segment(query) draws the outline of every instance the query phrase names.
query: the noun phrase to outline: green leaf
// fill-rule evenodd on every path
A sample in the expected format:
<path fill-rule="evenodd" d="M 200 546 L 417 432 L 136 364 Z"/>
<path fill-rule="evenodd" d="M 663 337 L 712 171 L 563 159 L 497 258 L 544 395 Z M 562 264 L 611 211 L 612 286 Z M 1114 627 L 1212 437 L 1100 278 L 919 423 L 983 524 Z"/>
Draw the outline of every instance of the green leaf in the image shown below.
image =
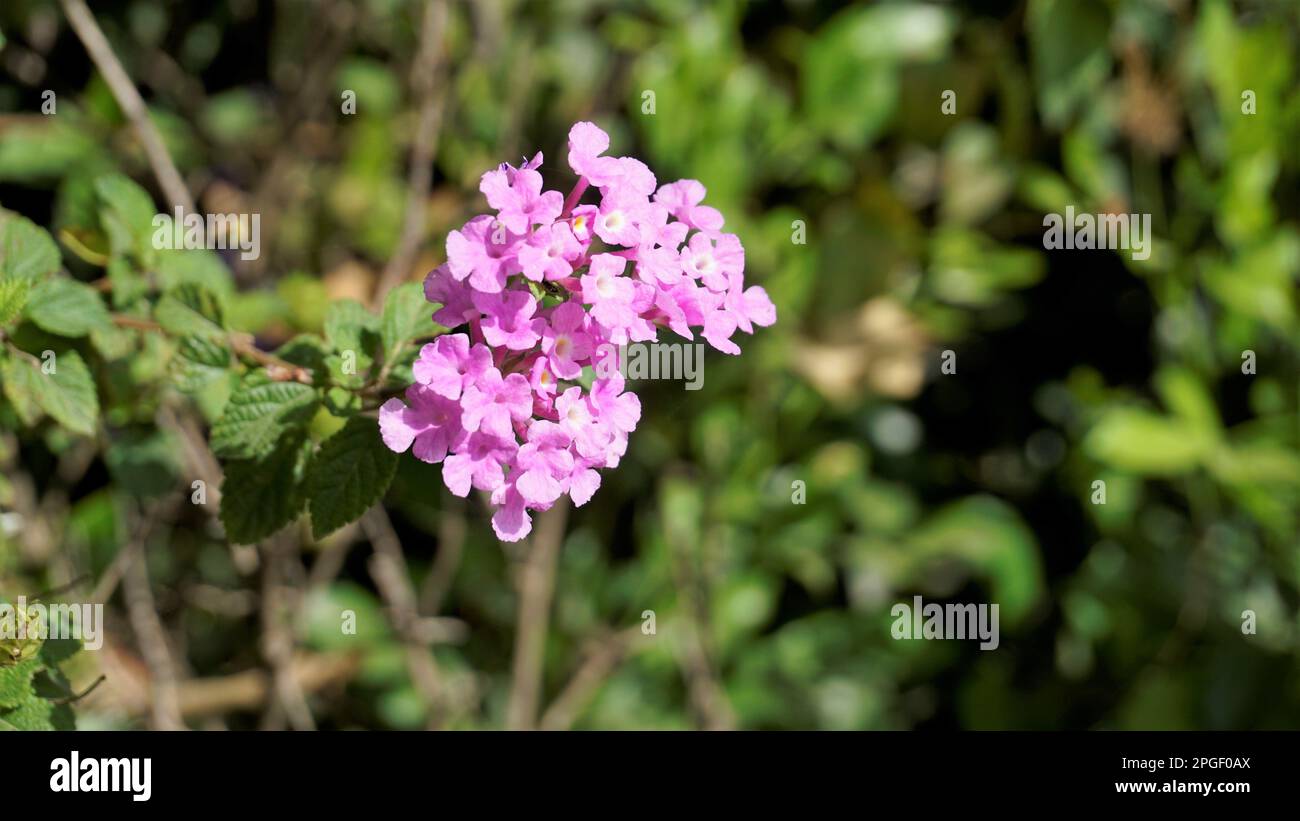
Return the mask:
<path fill-rule="evenodd" d="M 105 453 L 105 461 L 110 473 L 120 488 L 138 497 L 160 497 L 182 486 L 181 478 L 182 466 L 179 461 L 179 445 L 172 437 L 161 431 L 128 430 L 114 436 Z"/>
<path fill-rule="evenodd" d="M 0 363 L 0 386 L 23 424 L 30 427 L 40 420 L 43 412 L 36 396 L 39 387 L 38 380 L 43 378 L 37 367 L 24 357 L 20 357 L 15 355 Z"/>
<path fill-rule="evenodd" d="M 225 334 L 223 315 L 219 301 L 216 296 L 203 287 L 193 283 L 185 283 L 169 291 L 159 300 L 154 312 L 155 318 L 169 334 L 178 336 L 199 335 L 212 337 Z"/>
<path fill-rule="evenodd" d="M 804 54 L 801 82 L 807 120 L 813 127 L 843 149 L 861 149 L 888 127 L 899 104 L 899 63 L 911 61 L 932 61 L 945 55 L 955 29 L 954 16 L 946 10 L 919 3 L 890 3 L 850 9 L 836 16 L 815 33 Z"/>
<path fill-rule="evenodd" d="M 56 356 L 54 360 L 54 373 L 44 374 L 31 365 L 35 378 L 28 383 L 33 387 L 37 403 L 56 421 L 73 432 L 91 436 L 95 433 L 99 408 L 93 377 L 77 351 L 69 350 Z"/>
<path fill-rule="evenodd" d="M 28 318 L 39 327 L 51 333 L 67 337 L 81 337 L 87 335 L 91 330 L 108 327 L 111 323 L 109 313 L 98 293 L 88 285 L 65 277 L 54 277 L 44 281 L 31 292 L 26 311 Z"/>
<path fill-rule="evenodd" d="M 107 265 L 106 274 L 111 284 L 114 307 L 124 308 L 147 294 L 149 289 L 149 284 L 146 278 L 135 268 L 133 264 L 122 257 L 114 257 Z"/>
<path fill-rule="evenodd" d="M 43 643 L 38 658 L 46 667 L 54 667 L 71 657 L 82 649 L 82 644 L 80 640 L 72 638 L 48 638 Z"/>
<path fill-rule="evenodd" d="M 76 721 L 68 704 L 60 704 L 33 694 L 27 697 L 13 708 L 0 713 L 0 727 L 21 730 L 40 730 L 71 729 Z"/>
<path fill-rule="evenodd" d="M 854 54 L 859 57 L 869 57 L 896 61 L 919 60 L 934 60 L 943 56 L 956 29 L 954 17 L 950 11 L 925 3 L 896 2 L 871 6 L 850 12 L 847 18 L 846 30 Z"/>
<path fill-rule="evenodd" d="M 355 390 L 364 386 L 373 367 L 374 361 L 364 353 L 354 353 L 350 349 L 341 354 L 331 354 L 324 359 L 324 365 L 332 382 L 347 389 Z"/>
<path fill-rule="evenodd" d="M 111 324 L 91 329 L 89 336 L 93 348 L 105 361 L 110 362 L 122 360 L 140 350 L 139 338 L 136 332 Z"/>
<path fill-rule="evenodd" d="M 370 353 L 378 330 L 379 322 L 358 301 L 348 299 L 332 303 L 327 312 L 324 329 L 326 337 L 336 351 L 352 350 L 358 354 Z"/>
<path fill-rule="evenodd" d="M 383 348 L 383 359 L 386 363 L 395 356 L 405 344 L 415 339 L 431 335 L 437 330 L 432 318 L 432 306 L 424 297 L 423 287 L 417 283 L 405 283 L 390 291 L 386 299 L 381 320 L 381 336 Z"/>
<path fill-rule="evenodd" d="M 1117 408 L 1106 412 L 1088 434 L 1084 442 L 1084 449 L 1096 459 L 1118 469 L 1146 475 L 1170 476 L 1192 471 L 1209 452 L 1214 443 L 1204 433 L 1181 420 L 1134 408 Z"/>
<path fill-rule="evenodd" d="M 357 519 L 384 495 L 395 474 L 398 460 L 397 455 L 383 444 L 376 420 L 367 417 L 353 416 L 342 429 L 324 442 L 308 470 L 307 485 L 314 536 L 319 538 Z"/>
<path fill-rule="evenodd" d="M 929 572 L 936 557 L 951 557 L 967 563 L 988 579 L 994 601 L 1000 602 L 1004 619 L 1013 623 L 1026 615 L 1043 593 L 1042 569 L 1035 537 L 1014 508 L 991 496 L 980 495 L 967 497 L 941 508 L 908 534 L 905 561 L 916 575 Z"/>
<path fill-rule="evenodd" d="M 212 445 L 214 453 L 220 457 L 234 459 L 254 459 L 266 456 L 288 429 L 309 419 L 317 404 L 317 393 L 312 387 L 295 382 L 270 382 L 263 372 L 255 372 L 244 380 L 240 387 L 231 397 L 222 416 L 212 428 Z"/>
<path fill-rule="evenodd" d="M 54 241 L 48 233 L 24 217 L 11 214 L 0 215 L 0 279 L 11 278 L 40 279 L 58 270 L 60 266 L 60 254 Z"/>
<path fill-rule="evenodd" d="M 1091 98 L 1110 71 L 1111 63 L 1108 40 L 1110 25 L 1107 5 L 1086 0 L 1031 0 L 1027 13 L 1032 68 L 1038 95 L 1038 106 L 1046 123 L 1054 127 L 1062 126 L 1077 106 Z"/>
<path fill-rule="evenodd" d="M 174 373 L 179 391 L 192 394 L 227 373 L 232 360 L 230 351 L 223 342 L 213 337 L 196 335 L 184 337 L 179 343 L 174 364 Z"/>
<path fill-rule="evenodd" d="M 1196 374 L 1184 367 L 1162 367 L 1155 377 L 1156 388 L 1167 406 L 1182 421 L 1209 436 L 1218 437 L 1222 429 L 1218 410 L 1211 395 Z"/>
<path fill-rule="evenodd" d="M 256 460 L 235 460 L 224 464 L 225 475 L 222 487 L 220 518 L 230 541 L 237 544 L 252 544 L 274 533 L 295 519 L 302 510 L 306 499 L 303 489 L 303 476 L 311 451 L 311 445 L 304 435 L 285 438 L 266 457 Z"/>
<path fill-rule="evenodd" d="M 169 249 L 158 252 L 156 270 L 159 286 L 164 290 L 169 290 L 188 283 L 202 286 L 216 297 L 219 304 L 225 307 L 235 291 L 235 285 L 230 271 L 217 253 L 208 249 Z"/>
<path fill-rule="evenodd" d="M 132 254 L 144 264 L 150 265 L 155 255 L 153 243 L 154 219 L 157 214 L 154 202 L 148 192 L 126 176 L 119 174 L 110 174 L 98 178 L 95 183 L 95 190 L 101 204 L 101 223 L 110 241 L 112 255 Z"/>
<path fill-rule="evenodd" d="M 26 304 L 31 287 L 31 280 L 14 278 L 0 280 L 0 328 L 7 326 L 21 314 Z"/>
<path fill-rule="evenodd" d="M 30 658 L 15 665 L 0 667 L 0 710 L 10 709 L 19 705 L 32 696 L 32 678 L 42 665 L 41 661 L 37 658 Z"/>
<path fill-rule="evenodd" d="M 100 160 L 105 146 L 98 143 L 88 130 L 75 125 L 72 117 L 59 115 L 17 119 L 0 132 L 0 180 L 29 182 L 60 177 L 76 166 Z"/>
<path fill-rule="evenodd" d="M 325 360 L 328 351 L 324 341 L 316 334 L 301 334 L 292 338 L 273 351 L 274 356 L 283 360 L 300 366 L 312 371 L 314 377 L 320 382 L 327 370 Z"/>
<path fill-rule="evenodd" d="M 336 417 L 345 418 L 360 412 L 362 408 L 362 400 L 360 395 L 352 390 L 341 387 L 328 387 L 324 394 L 323 403 L 327 411 Z"/>

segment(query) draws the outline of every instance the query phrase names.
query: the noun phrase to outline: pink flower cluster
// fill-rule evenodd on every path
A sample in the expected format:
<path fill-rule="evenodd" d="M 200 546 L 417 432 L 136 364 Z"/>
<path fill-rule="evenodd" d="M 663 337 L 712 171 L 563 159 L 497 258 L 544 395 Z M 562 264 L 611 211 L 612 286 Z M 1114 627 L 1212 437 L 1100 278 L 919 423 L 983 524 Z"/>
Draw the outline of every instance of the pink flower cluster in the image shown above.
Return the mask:
<path fill-rule="evenodd" d="M 518 168 L 505 164 L 482 175 L 480 189 L 497 215 L 476 216 L 446 238 L 447 263 L 431 272 L 424 283 L 427 299 L 440 305 L 434 320 L 452 329 L 467 325 L 467 333 L 446 334 L 421 349 L 405 399 L 390 398 L 380 410 L 380 428 L 387 447 L 442 466 L 445 484 L 462 498 L 473 488 L 492 494 L 494 530 L 500 539 L 515 542 L 531 530 L 530 510 L 545 510 L 567 492 L 576 506 L 586 503 L 601 484 L 598 469 L 617 467 L 642 411 L 638 397 L 627 391 L 616 363 L 620 344 L 654 341 L 661 325 L 690 340 L 694 326 L 714 348 L 729 354 L 741 353 L 731 336 L 776 322 L 776 309 L 762 287 L 743 287 L 744 250 L 737 236 L 722 232 L 723 215 L 702 203 L 706 189 L 695 179 L 658 186 L 653 172 L 636 158 L 603 156 L 610 138 L 594 124 L 580 121 L 570 130 L 568 161 L 579 180 L 568 196 L 543 189 L 541 152 Z M 589 390 L 576 383 L 586 365 L 596 374 Z M 598 204 L 580 203 L 590 186 L 600 191 Z"/>

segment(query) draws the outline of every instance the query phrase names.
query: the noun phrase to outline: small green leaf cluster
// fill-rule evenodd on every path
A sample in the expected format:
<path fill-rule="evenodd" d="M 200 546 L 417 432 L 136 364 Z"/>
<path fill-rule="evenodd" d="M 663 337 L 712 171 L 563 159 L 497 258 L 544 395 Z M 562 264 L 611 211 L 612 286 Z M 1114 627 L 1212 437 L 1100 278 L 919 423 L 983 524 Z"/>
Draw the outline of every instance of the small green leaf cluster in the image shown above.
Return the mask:
<path fill-rule="evenodd" d="M 302 331 L 273 351 L 262 351 L 255 337 L 234 327 L 242 296 L 222 260 L 213 251 L 160 248 L 154 233 L 170 230 L 147 192 L 125 176 L 109 173 L 93 180 L 58 234 L 77 271 L 103 269 L 102 277 L 88 281 L 67 271 L 59 245 L 49 232 L 19 215 L 0 210 L 0 425 L 96 439 L 117 479 L 142 497 L 189 489 L 195 479 L 156 420 L 163 409 L 197 412 L 208 429 L 208 445 L 223 467 L 220 519 L 232 543 L 256 543 L 310 511 L 314 536 L 322 537 L 353 521 L 384 495 L 396 469 L 396 456 L 382 444 L 373 412 L 384 399 L 407 385 L 419 342 L 440 333 L 419 284 L 409 282 L 391 290 L 376 314 L 352 299 L 332 303 L 318 332 Z"/>
<path fill-rule="evenodd" d="M 34 730 L 75 729 L 75 717 L 69 705 L 74 698 L 70 683 L 60 668 L 60 664 L 80 649 L 80 643 L 71 639 L 41 639 L 34 636 L 0 638 L 0 730 Z M 18 636 L 17 624 L 26 618 L 15 609 L 17 616 L 8 627 Z"/>

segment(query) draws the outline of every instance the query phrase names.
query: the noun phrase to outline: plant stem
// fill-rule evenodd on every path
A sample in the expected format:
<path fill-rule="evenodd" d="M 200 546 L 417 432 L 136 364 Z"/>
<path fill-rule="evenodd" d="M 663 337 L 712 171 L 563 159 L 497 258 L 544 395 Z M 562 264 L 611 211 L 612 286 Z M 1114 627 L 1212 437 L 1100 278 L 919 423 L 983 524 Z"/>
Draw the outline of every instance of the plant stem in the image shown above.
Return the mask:
<path fill-rule="evenodd" d="M 374 306 L 381 307 L 388 292 L 408 275 L 424 230 L 426 204 L 432 183 L 432 164 L 447 94 L 437 94 L 435 81 L 441 61 L 443 34 L 446 28 L 447 9 L 444 0 L 426 0 L 419 47 L 411 75 L 411 84 L 420 103 L 420 112 L 410 162 L 405 218 L 398 245 L 385 268 L 375 293 Z"/>
<path fill-rule="evenodd" d="M 561 218 L 562 219 L 568 218 L 574 208 L 589 185 L 587 178 L 584 176 L 579 178 L 574 187 L 566 198 Z"/>
<path fill-rule="evenodd" d="M 520 599 L 517 622 L 512 681 L 507 708 L 506 729 L 531 729 L 535 727 L 541 695 L 545 648 L 558 558 L 563 539 L 568 510 L 567 497 L 562 497 L 550 509 L 538 515 L 531 548 L 520 571 Z"/>
<path fill-rule="evenodd" d="M 231 333 L 228 337 L 228 341 L 235 353 L 248 358 L 265 367 L 274 381 L 295 381 L 305 384 L 312 384 L 312 374 L 310 370 L 296 364 L 289 362 L 257 348 L 254 337 L 250 334 L 242 333 Z M 152 332 L 166 333 L 165 329 L 158 323 L 152 320 L 114 313 L 111 318 L 114 324 L 120 327 Z"/>
<path fill-rule="evenodd" d="M 129 119 L 141 142 L 153 172 L 173 208 L 179 208 L 188 213 L 195 212 L 195 204 L 156 127 L 149 117 L 146 105 L 97 24 L 93 14 L 83 0 L 60 0 L 68 21 L 103 77 L 118 104 Z"/>

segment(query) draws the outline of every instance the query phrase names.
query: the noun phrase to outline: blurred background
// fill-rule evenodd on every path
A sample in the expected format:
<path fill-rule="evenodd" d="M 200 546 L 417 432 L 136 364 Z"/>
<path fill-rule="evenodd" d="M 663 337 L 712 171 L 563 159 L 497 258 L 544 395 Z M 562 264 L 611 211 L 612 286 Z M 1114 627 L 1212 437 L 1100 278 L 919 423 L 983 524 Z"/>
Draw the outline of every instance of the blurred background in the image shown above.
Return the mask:
<path fill-rule="evenodd" d="M 208 3 L 94 2 L 97 21 L 144 98 L 201 211 L 261 214 L 262 256 L 250 262 L 226 251 L 209 275 L 228 298 L 230 321 L 267 348 L 320 325 L 330 300 L 370 297 L 398 248 L 407 211 L 408 163 L 423 121 L 435 123 L 431 184 L 414 251 L 395 274 L 414 281 L 443 260 L 445 233 L 486 208 L 476 184 L 485 169 L 543 150 L 547 186 L 569 190 L 564 139 L 572 122 L 591 118 L 611 133 L 614 153 L 642 157 L 663 181 L 697 178 L 747 248 L 747 281 L 767 288 L 780 321 L 742 340 L 743 356 L 706 355 L 703 391 L 661 381 L 636 385 L 645 410 L 626 457 L 587 506 L 545 520 L 556 550 L 496 542 L 481 501 L 450 498 L 436 468 L 406 457 L 384 504 L 391 529 L 363 521 L 319 543 L 295 526 L 271 550 L 231 549 L 208 513 L 175 500 L 190 481 L 171 431 L 154 423 L 169 376 L 146 352 L 119 363 L 102 395 L 105 423 L 121 434 L 98 444 L 0 429 L 0 590 L 43 591 L 83 573 L 99 583 L 130 540 L 140 538 L 186 725 L 208 729 L 299 726 L 346 728 L 492 727 L 843 729 L 1300 727 L 1300 328 L 1297 324 L 1300 6 L 1288 0 L 987 0 L 949 3 L 490 1 L 448 4 L 434 43 L 420 51 L 425 4 L 400 0 L 230 0 Z M 74 277 L 94 278 L 79 220 L 95 173 L 120 170 L 167 202 L 124 115 L 54 1 L 8 0 L 0 11 L 0 204 L 50 228 Z M 109 599 L 106 647 L 72 660 L 73 683 L 108 680 L 76 706 L 79 727 L 152 727 L 148 651 L 119 592 Z M 1109 251 L 1044 251 L 1043 214 L 1076 211 L 1150 214 L 1156 241 L 1148 261 Z M 892 640 L 890 607 L 913 598 L 999 604 L 1001 643 Z M 420 632 L 393 617 L 374 556 L 397 539 L 418 601 Z M 272 594 L 287 597 L 289 617 L 267 616 Z M 339 630 L 343 609 L 357 613 L 356 636 Z M 142 509 L 155 525 L 139 532 L 127 513 Z M 45 90 L 57 94 L 57 114 L 41 114 Z"/>

